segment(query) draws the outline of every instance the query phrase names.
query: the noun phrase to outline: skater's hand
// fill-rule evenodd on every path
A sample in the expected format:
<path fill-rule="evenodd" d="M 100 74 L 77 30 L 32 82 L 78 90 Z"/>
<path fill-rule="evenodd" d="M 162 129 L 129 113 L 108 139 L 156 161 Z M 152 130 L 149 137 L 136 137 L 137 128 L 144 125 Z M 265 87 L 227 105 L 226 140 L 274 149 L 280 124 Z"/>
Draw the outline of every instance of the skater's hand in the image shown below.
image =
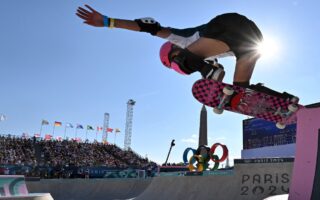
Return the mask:
<path fill-rule="evenodd" d="M 76 15 L 82 19 L 83 19 L 86 24 L 97 27 L 102 27 L 104 26 L 103 15 L 92 8 L 90 6 L 86 5 L 85 6 L 87 9 L 80 7 L 78 7 Z"/>

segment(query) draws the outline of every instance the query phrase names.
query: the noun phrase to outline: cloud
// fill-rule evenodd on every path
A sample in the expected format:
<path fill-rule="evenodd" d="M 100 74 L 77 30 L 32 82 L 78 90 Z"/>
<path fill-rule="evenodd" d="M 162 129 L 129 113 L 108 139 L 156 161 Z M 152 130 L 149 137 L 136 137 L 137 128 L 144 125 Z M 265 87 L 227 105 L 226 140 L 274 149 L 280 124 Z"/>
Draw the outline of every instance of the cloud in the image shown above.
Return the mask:
<path fill-rule="evenodd" d="M 192 134 L 190 138 L 182 139 L 181 141 L 184 143 L 193 144 L 197 144 L 198 143 L 197 136 L 198 135 L 194 134 L 193 135 Z"/>
<path fill-rule="evenodd" d="M 195 144 L 198 142 L 196 140 L 192 138 L 187 138 L 189 139 L 184 139 L 180 140 L 184 143 L 188 143 Z"/>
<path fill-rule="evenodd" d="M 214 138 L 208 137 L 208 143 L 212 145 L 212 144 L 217 143 L 223 143 L 228 139 L 226 137 L 222 137 Z"/>
<path fill-rule="evenodd" d="M 198 144 L 198 135 L 194 134 L 192 135 L 188 138 L 184 138 L 181 140 L 183 143 L 194 144 Z M 210 146 L 214 144 L 215 143 L 226 143 L 224 142 L 228 139 L 226 137 L 222 137 L 214 138 L 208 137 L 208 145 Z"/>

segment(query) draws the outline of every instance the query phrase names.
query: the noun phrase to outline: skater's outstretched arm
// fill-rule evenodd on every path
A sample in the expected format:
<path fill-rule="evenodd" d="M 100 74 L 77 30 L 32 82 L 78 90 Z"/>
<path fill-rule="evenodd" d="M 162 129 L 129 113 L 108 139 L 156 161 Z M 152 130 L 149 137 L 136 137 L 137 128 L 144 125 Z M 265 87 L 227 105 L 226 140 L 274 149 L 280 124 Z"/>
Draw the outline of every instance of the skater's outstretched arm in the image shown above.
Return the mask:
<path fill-rule="evenodd" d="M 119 28 L 135 31 L 147 32 L 153 35 L 163 38 L 167 38 L 171 33 L 170 29 L 161 26 L 158 22 L 151 18 L 143 18 L 134 20 L 130 20 L 111 18 L 104 15 L 103 15 L 92 8 L 88 5 L 85 5 L 86 8 L 78 7 L 76 15 L 82 19 L 83 19 L 86 24 L 96 27 L 100 27 Z"/>

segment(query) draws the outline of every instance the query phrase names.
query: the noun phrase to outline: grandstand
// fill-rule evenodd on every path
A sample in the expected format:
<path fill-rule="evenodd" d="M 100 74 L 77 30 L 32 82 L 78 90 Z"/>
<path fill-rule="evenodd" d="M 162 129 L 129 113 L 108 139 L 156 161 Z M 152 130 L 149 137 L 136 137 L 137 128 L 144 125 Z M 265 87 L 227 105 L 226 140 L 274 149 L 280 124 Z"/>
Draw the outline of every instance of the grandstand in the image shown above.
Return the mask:
<path fill-rule="evenodd" d="M 93 178 L 105 177 L 111 171 L 132 169 L 135 170 L 156 170 L 157 164 L 148 160 L 147 158 L 143 158 L 131 150 L 125 151 L 113 144 L 106 144 L 95 142 L 91 143 L 87 142 L 81 142 L 65 140 L 60 141 L 54 140 L 45 140 L 34 138 L 23 138 L 15 136 L 5 135 L 0 135 L 0 175 L 24 175 L 27 177 L 54 178 L 88 178 L 95 177 Z"/>

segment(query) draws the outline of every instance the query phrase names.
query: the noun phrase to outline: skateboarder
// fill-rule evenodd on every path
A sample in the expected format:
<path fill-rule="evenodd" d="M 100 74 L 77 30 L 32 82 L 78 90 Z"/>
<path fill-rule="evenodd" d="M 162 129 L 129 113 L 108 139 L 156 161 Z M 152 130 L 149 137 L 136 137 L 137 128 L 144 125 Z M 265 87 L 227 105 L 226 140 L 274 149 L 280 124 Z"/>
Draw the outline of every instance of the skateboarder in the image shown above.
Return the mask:
<path fill-rule="evenodd" d="M 225 74 L 223 67 L 215 62 L 217 57 L 232 56 L 236 56 L 236 63 L 233 84 L 236 85 L 251 88 L 269 94 L 287 98 L 292 96 L 284 92 L 282 94 L 265 87 L 260 84 L 254 85 L 250 85 L 250 81 L 256 62 L 260 56 L 258 49 L 258 45 L 264 40 L 261 32 L 254 22 L 242 15 L 235 13 L 228 13 L 217 16 L 207 23 L 193 28 L 179 29 L 161 26 L 159 22 L 151 18 L 143 18 L 132 20 L 116 19 L 103 15 L 87 5 L 84 6 L 87 8 L 78 7 L 76 15 L 83 19 L 86 24 L 97 27 L 120 28 L 135 31 L 150 33 L 151 35 L 160 37 L 169 41 L 163 44 L 160 50 L 160 58 L 163 64 L 168 67 L 173 69 L 179 73 L 188 75 L 195 72 L 200 72 L 203 78 L 221 81 Z"/>

